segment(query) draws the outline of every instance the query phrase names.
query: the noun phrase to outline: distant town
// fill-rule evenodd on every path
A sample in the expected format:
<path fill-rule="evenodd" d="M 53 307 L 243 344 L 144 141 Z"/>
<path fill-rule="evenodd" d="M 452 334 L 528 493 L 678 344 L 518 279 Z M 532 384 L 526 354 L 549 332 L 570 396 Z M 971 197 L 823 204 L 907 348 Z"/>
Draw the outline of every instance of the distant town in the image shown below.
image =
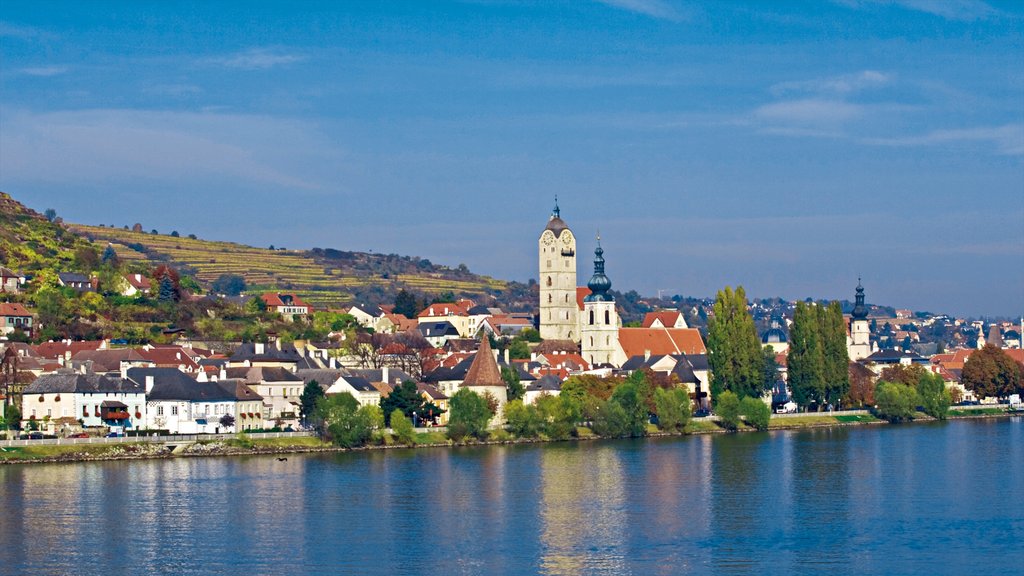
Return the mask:
<path fill-rule="evenodd" d="M 616 250 L 599 242 L 593 257 L 577 254 L 576 237 L 556 205 L 537 237 L 538 279 L 528 285 L 532 306 L 503 309 L 497 296 L 446 290 L 431 294 L 402 287 L 388 303 L 353 302 L 346 306 L 313 306 L 302 291 L 255 291 L 243 274 L 221 274 L 206 287 L 170 262 L 151 268 L 127 258 L 110 243 L 102 251 L 74 236 L 54 215 L 16 214 L 46 238 L 21 237 L 4 249 L 0 277 L 0 393 L 4 401 L 3 424 L 10 437 L 81 437 L 135 434 L 203 434 L 319 429 L 324 436 L 345 436 L 333 425 L 369 411 L 366 437 L 342 440 L 349 445 L 367 441 L 373 429 L 394 428 L 398 417 L 419 428 L 444 427 L 461 437 L 506 427 L 518 435 L 571 435 L 584 423 L 603 436 L 643 435 L 648 425 L 681 427 L 692 417 L 735 411 L 753 425 L 769 414 L 867 409 L 894 421 L 921 413 L 942 419 L 952 405 L 1019 405 L 1024 367 L 1020 322 L 970 320 L 870 305 L 869 287 L 851 278 L 851 302 L 748 300 L 742 289 L 724 288 L 715 299 L 645 299 L 612 291 Z"/>

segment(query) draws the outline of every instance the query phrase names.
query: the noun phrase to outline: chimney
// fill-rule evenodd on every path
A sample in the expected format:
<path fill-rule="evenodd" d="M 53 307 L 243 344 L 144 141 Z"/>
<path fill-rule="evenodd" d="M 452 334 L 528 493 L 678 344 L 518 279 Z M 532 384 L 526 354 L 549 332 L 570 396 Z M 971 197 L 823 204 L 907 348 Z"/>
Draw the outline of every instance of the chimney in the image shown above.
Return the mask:
<path fill-rule="evenodd" d="M 260 342 L 256 342 L 258 343 L 255 343 L 255 354 L 260 355 L 264 354 L 265 352 L 265 347 L 264 343 Z"/>
<path fill-rule="evenodd" d="M 197 383 L 198 382 L 208 382 L 209 380 L 207 376 L 206 372 L 201 370 L 196 376 Z"/>
<path fill-rule="evenodd" d="M 221 365 L 219 372 L 219 378 L 221 379 L 225 379 L 227 378 L 226 374 L 226 370 L 225 366 Z"/>
<path fill-rule="evenodd" d="M 382 382 L 385 383 L 389 383 L 389 367 L 385 365 L 382 369 Z"/>
<path fill-rule="evenodd" d="M 181 354 L 180 352 L 176 352 L 176 360 L 181 360 Z"/>
<path fill-rule="evenodd" d="M 651 351 L 649 349 L 645 349 L 644 352 L 644 357 L 645 361 L 649 359 L 651 355 Z"/>
<path fill-rule="evenodd" d="M 154 384 L 154 376 L 148 374 L 145 378 L 145 391 L 147 395 L 152 391 Z"/>
<path fill-rule="evenodd" d="M 127 377 L 127 372 L 129 367 L 129 363 L 125 361 L 121 361 L 120 364 L 120 375 L 122 379 L 128 378 Z"/>
<path fill-rule="evenodd" d="M 536 352 L 531 352 L 530 357 L 530 361 L 532 362 L 536 361 L 537 357 L 537 356 Z"/>
<path fill-rule="evenodd" d="M 509 348 L 505 348 L 504 351 L 504 362 L 506 365 L 510 365 L 510 352 Z"/>

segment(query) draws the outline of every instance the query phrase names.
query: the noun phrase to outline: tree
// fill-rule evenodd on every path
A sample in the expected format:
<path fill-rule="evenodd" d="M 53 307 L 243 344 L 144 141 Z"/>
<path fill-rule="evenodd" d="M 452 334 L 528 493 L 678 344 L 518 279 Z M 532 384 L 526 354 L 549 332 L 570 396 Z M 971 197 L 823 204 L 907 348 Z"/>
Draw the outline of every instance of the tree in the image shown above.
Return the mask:
<path fill-rule="evenodd" d="M 312 380 L 306 383 L 300 396 L 300 418 L 307 426 L 316 409 L 318 401 L 325 396 L 323 389 L 316 380 Z"/>
<path fill-rule="evenodd" d="M 450 411 L 448 429 L 448 434 L 450 438 L 457 441 L 467 436 L 471 436 L 480 439 L 486 436 L 487 425 L 494 414 L 491 410 L 486 399 L 467 388 L 460 388 L 451 398 L 449 403 Z"/>
<path fill-rule="evenodd" d="M 765 431 L 768 429 L 771 416 L 771 411 L 769 407 L 766 403 L 759 399 L 751 397 L 745 397 L 740 403 L 740 412 L 746 419 L 747 423 L 760 431 Z"/>
<path fill-rule="evenodd" d="M 819 331 L 817 306 L 803 302 L 797 302 L 792 327 L 790 331 L 790 346 L 788 356 L 788 383 L 795 402 L 803 408 L 813 403 L 823 404 L 825 399 L 825 387 L 824 383 L 825 371 L 824 353 Z"/>
<path fill-rule="evenodd" d="M 898 383 L 881 380 L 877 383 L 875 391 L 876 411 L 878 415 L 894 423 L 913 418 L 918 404 L 918 395 L 915 388 Z"/>
<path fill-rule="evenodd" d="M 372 414 L 359 405 L 358 401 L 349 393 L 343 393 L 322 398 L 317 403 L 316 418 L 324 423 L 326 435 L 331 441 L 340 446 L 350 448 L 364 445 L 372 436 L 374 423 Z"/>
<path fill-rule="evenodd" d="M 777 381 L 781 379 L 779 371 L 780 365 L 777 361 L 775 351 L 769 346 L 764 346 L 763 351 L 764 363 L 763 367 L 764 381 L 763 385 L 765 390 L 773 390 Z"/>
<path fill-rule="evenodd" d="M 178 292 L 175 290 L 173 282 L 168 276 L 164 276 L 159 280 L 158 299 L 161 302 L 174 302 L 178 300 L 179 296 Z"/>
<path fill-rule="evenodd" d="M 542 417 L 536 405 L 525 405 L 519 398 L 506 403 L 504 414 L 508 425 L 508 430 L 518 437 L 523 438 L 536 438 L 541 432 L 543 425 Z"/>
<path fill-rule="evenodd" d="M 119 259 L 115 250 L 112 245 L 108 244 L 103 253 L 101 258 L 102 264 L 110 266 L 115 268 L 120 265 Z"/>
<path fill-rule="evenodd" d="M 425 400 L 419 391 L 416 383 L 410 380 L 406 380 L 396 387 L 387 397 L 381 398 L 380 405 L 387 419 L 385 426 L 393 426 L 390 421 L 390 415 L 396 410 L 401 411 L 403 415 L 410 418 L 415 414 L 419 418 L 419 414 L 425 402 Z"/>
<path fill-rule="evenodd" d="M 605 437 L 622 437 L 628 435 L 630 429 L 628 416 L 625 409 L 618 402 L 609 400 L 598 403 L 595 413 L 592 416 L 592 428 L 595 434 Z"/>
<path fill-rule="evenodd" d="M 880 379 L 889 382 L 898 383 L 910 387 L 916 387 L 921 378 L 929 373 L 922 365 L 916 364 L 907 365 L 897 364 L 884 368 L 880 375 Z"/>
<path fill-rule="evenodd" d="M 403 288 L 397 294 L 394 301 L 395 306 L 394 311 L 395 314 L 401 314 L 408 318 L 416 318 L 419 311 L 418 305 L 415 296 Z"/>
<path fill-rule="evenodd" d="M 583 375 L 571 376 L 562 385 L 561 395 L 568 395 L 576 397 L 578 401 L 582 403 L 585 397 L 590 396 L 600 400 L 606 400 L 610 398 L 612 393 L 621 380 L 614 378 L 604 378 L 593 375 L 585 374 Z"/>
<path fill-rule="evenodd" d="M 644 436 L 647 432 L 647 424 L 649 420 L 649 413 L 641 385 L 633 381 L 626 381 L 615 388 L 609 402 L 616 403 L 622 407 L 626 416 L 626 435 L 635 437 Z"/>
<path fill-rule="evenodd" d="M 178 231 L 175 230 L 169 235 L 173 237 L 178 237 L 180 236 Z"/>
<path fill-rule="evenodd" d="M 57 214 L 56 210 L 52 208 L 49 208 L 44 211 L 44 216 L 48 221 L 52 223 L 56 220 Z"/>
<path fill-rule="evenodd" d="M 212 283 L 211 288 L 212 292 L 223 294 L 227 296 L 238 296 L 247 289 L 247 285 L 243 276 L 234 274 L 222 274 Z"/>
<path fill-rule="evenodd" d="M 224 414 L 219 421 L 220 425 L 226 429 L 234 427 L 235 423 L 235 418 L 230 414 Z"/>
<path fill-rule="evenodd" d="M 921 376 L 917 384 L 917 392 L 923 412 L 928 415 L 941 420 L 945 420 L 947 416 L 949 408 L 952 402 L 951 396 L 945 385 L 942 377 L 936 374 L 930 374 L 926 373 Z"/>
<path fill-rule="evenodd" d="M 740 422 L 740 402 L 739 398 L 734 392 L 727 390 L 721 394 L 715 407 L 715 412 L 719 419 L 720 424 L 726 429 L 732 431 L 737 430 Z"/>
<path fill-rule="evenodd" d="M 411 421 L 400 409 L 396 409 L 388 415 L 390 426 L 395 436 L 400 443 L 407 445 L 411 445 L 415 443 L 415 430 Z"/>
<path fill-rule="evenodd" d="M 582 405 L 573 397 L 559 394 L 558 396 L 543 395 L 538 398 L 535 405 L 542 421 L 542 430 L 548 438 L 558 440 L 568 438 L 576 433 L 576 423 L 580 420 L 582 413 Z"/>
<path fill-rule="evenodd" d="M 764 390 L 764 358 L 754 322 L 747 309 L 747 301 L 744 289 L 740 285 L 734 292 L 729 286 L 718 292 L 713 308 L 714 316 L 708 319 L 708 359 L 712 374 L 711 392 L 713 400 L 717 400 L 720 393 L 729 389 L 739 396 L 752 396 L 759 397 Z"/>
<path fill-rule="evenodd" d="M 530 359 L 530 350 L 527 341 L 523 338 L 517 336 L 510 341 L 508 349 L 510 358 L 519 360 L 524 359 Z"/>
<path fill-rule="evenodd" d="M 826 402 L 833 405 L 837 404 L 846 394 L 850 388 L 849 371 L 849 357 L 846 342 L 846 327 L 839 301 L 833 301 L 826 307 L 818 307 L 819 327 L 821 337 L 823 360 L 824 398 Z"/>
<path fill-rule="evenodd" d="M 961 375 L 961 382 L 968 389 L 973 391 L 978 398 L 991 397 L 1004 398 L 1015 393 L 1024 393 L 1024 374 L 1024 368 L 1001 349 L 988 343 L 980 350 L 972 353 L 965 363 Z"/>
<path fill-rule="evenodd" d="M 691 400 L 687 391 L 681 388 L 665 389 L 657 387 L 654 391 L 654 401 L 658 418 L 659 428 L 666 431 L 683 432 L 692 417 Z"/>
<path fill-rule="evenodd" d="M 156 294 L 160 302 L 177 302 L 180 298 L 180 278 L 176 270 L 165 265 L 161 265 L 154 269 L 152 277 L 155 282 L 157 287 Z"/>
<path fill-rule="evenodd" d="M 506 385 L 507 391 L 507 397 L 508 401 L 519 399 L 523 397 L 525 393 L 525 388 L 520 381 L 518 370 L 512 367 L 501 367 L 501 375 Z"/>

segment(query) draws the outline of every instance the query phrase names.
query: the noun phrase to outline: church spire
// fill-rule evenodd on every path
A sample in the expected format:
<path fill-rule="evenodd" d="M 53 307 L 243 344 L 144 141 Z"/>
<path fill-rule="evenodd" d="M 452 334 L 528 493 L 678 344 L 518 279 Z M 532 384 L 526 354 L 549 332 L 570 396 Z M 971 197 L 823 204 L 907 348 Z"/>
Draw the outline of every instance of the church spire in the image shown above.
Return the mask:
<path fill-rule="evenodd" d="M 560 218 L 560 208 L 559 208 L 557 195 L 555 195 L 555 203 L 554 208 L 552 214 L 552 218 Z"/>
<path fill-rule="evenodd" d="M 856 288 L 855 305 L 851 313 L 851 318 L 855 320 L 863 320 L 867 318 L 868 312 L 865 302 L 864 289 L 862 285 L 860 277 L 858 279 L 858 284 Z"/>
<path fill-rule="evenodd" d="M 604 252 L 600 242 L 600 235 L 598 232 L 597 239 L 597 246 L 595 250 L 594 269 L 594 274 L 588 283 L 591 294 L 586 297 L 585 301 L 590 302 L 611 301 L 614 299 L 607 293 L 611 288 L 611 281 L 605 274 L 605 261 L 603 257 Z"/>

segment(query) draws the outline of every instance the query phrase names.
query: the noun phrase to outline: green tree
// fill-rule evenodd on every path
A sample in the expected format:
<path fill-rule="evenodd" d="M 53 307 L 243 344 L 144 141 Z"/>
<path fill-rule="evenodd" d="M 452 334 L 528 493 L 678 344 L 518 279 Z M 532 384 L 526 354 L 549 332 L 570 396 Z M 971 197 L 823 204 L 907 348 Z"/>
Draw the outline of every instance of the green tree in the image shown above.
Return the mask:
<path fill-rule="evenodd" d="M 359 406 L 358 402 L 350 393 L 344 393 L 322 398 L 317 402 L 316 418 L 324 423 L 327 437 L 334 443 L 340 446 L 348 448 L 362 446 L 372 437 L 374 426 L 373 415 Z"/>
<path fill-rule="evenodd" d="M 922 408 L 924 413 L 940 420 L 945 420 L 947 416 L 949 408 L 952 402 L 951 396 L 945 385 L 942 377 L 936 374 L 930 374 L 926 373 L 921 375 L 917 385 L 917 391 Z"/>
<path fill-rule="evenodd" d="M 961 375 L 961 382 L 968 389 L 973 391 L 978 398 L 991 397 L 1004 398 L 1015 393 L 1024 393 L 1023 368 L 1001 349 L 991 344 L 986 344 L 982 349 L 972 353 L 965 363 Z"/>
<path fill-rule="evenodd" d="M 649 420 L 649 414 L 647 404 L 643 395 L 642 386 L 632 381 L 626 381 L 615 388 L 609 402 L 616 403 L 622 407 L 626 417 L 626 435 L 635 437 L 644 436 L 647 432 L 647 424 Z"/>
<path fill-rule="evenodd" d="M 595 433 L 603 437 L 621 437 L 629 435 L 630 429 L 629 417 L 625 409 L 618 402 L 610 400 L 604 401 L 598 401 L 595 412 L 591 417 L 592 421 L 592 428 Z"/>
<path fill-rule="evenodd" d="M 733 431 L 737 430 L 740 422 L 740 402 L 739 397 L 733 392 L 728 390 L 720 394 L 718 402 L 715 407 L 715 412 L 719 419 L 720 424 L 726 429 Z"/>
<path fill-rule="evenodd" d="M 771 411 L 768 405 L 763 401 L 759 399 L 751 397 L 745 397 L 740 403 L 740 411 L 746 419 L 747 423 L 754 427 L 760 431 L 765 431 L 768 429 L 771 416 Z"/>
<path fill-rule="evenodd" d="M 519 374 L 515 368 L 507 366 L 501 368 L 501 376 L 505 383 L 507 391 L 507 400 L 510 401 L 523 398 L 525 392 L 525 388 L 520 381 Z"/>
<path fill-rule="evenodd" d="M 524 328 L 519 334 L 522 338 L 531 343 L 537 343 L 541 342 L 540 334 L 538 330 L 531 328 Z"/>
<path fill-rule="evenodd" d="M 255 296 L 248 299 L 245 303 L 245 314 L 252 316 L 259 316 L 267 311 L 267 306 L 263 299 L 257 296 Z"/>
<path fill-rule="evenodd" d="M 916 389 L 902 384 L 880 380 L 876 385 L 874 396 L 876 404 L 876 411 L 879 416 L 893 422 L 897 422 L 912 419 L 915 413 L 919 398 Z"/>
<path fill-rule="evenodd" d="M 567 438 L 575 434 L 576 428 L 576 423 L 580 420 L 582 412 L 582 406 L 574 397 L 560 395 L 552 396 L 544 395 L 537 399 L 536 406 L 542 421 L 542 430 L 548 438 L 558 440 Z"/>
<path fill-rule="evenodd" d="M 104 265 L 108 265 L 116 268 L 120 264 L 119 259 L 115 250 L 112 245 L 108 244 L 104 251 L 102 255 L 101 260 Z"/>
<path fill-rule="evenodd" d="M 662 430 L 680 432 L 684 431 L 692 416 L 692 403 L 687 390 L 680 388 L 666 389 L 658 388 L 654 390 L 654 402 L 658 418 L 659 426 Z"/>
<path fill-rule="evenodd" d="M 467 436 L 471 436 L 480 439 L 486 436 L 488 423 L 494 414 L 491 410 L 486 399 L 467 388 L 460 388 L 451 398 L 449 404 L 450 412 L 448 428 L 448 434 L 451 439 L 458 441 Z"/>
<path fill-rule="evenodd" d="M 419 311 L 417 301 L 415 296 L 403 288 L 397 294 L 394 301 L 394 313 L 403 315 L 409 318 L 416 318 Z"/>
<path fill-rule="evenodd" d="M 306 383 L 300 397 L 300 417 L 304 423 L 309 424 L 311 418 L 315 412 L 319 400 L 324 397 L 324 390 L 316 380 L 312 380 Z"/>
<path fill-rule="evenodd" d="M 212 292 L 223 294 L 227 296 L 238 296 L 247 289 L 247 285 L 243 276 L 235 274 L 222 274 L 212 283 L 211 288 Z"/>
<path fill-rule="evenodd" d="M 826 307 L 818 307 L 819 321 L 823 358 L 824 398 L 828 404 L 835 405 L 846 395 L 850 388 L 849 371 L 849 357 L 846 342 L 846 326 L 839 301 L 833 301 Z"/>
<path fill-rule="evenodd" d="M 52 208 L 49 208 L 44 211 L 44 215 L 47 220 L 52 223 L 56 220 L 57 214 L 56 210 Z"/>
<path fill-rule="evenodd" d="M 419 391 L 416 383 L 411 380 L 406 380 L 398 386 L 386 397 L 380 399 L 380 406 L 389 420 L 384 424 L 391 427 L 390 416 L 395 410 L 400 410 L 406 417 L 411 418 L 415 414 L 420 417 L 419 413 L 424 405 L 425 400 Z"/>
<path fill-rule="evenodd" d="M 790 332 L 790 346 L 787 359 L 788 369 L 788 382 L 794 401 L 803 408 L 813 403 L 823 404 L 825 400 L 825 369 L 824 352 L 819 329 L 817 306 L 804 302 L 797 302 L 794 314 L 794 320 Z"/>
<path fill-rule="evenodd" d="M 508 346 L 510 358 L 519 360 L 524 359 L 530 359 L 530 350 L 527 341 L 523 338 L 517 336 L 510 341 Z"/>
<path fill-rule="evenodd" d="M 541 432 L 544 424 L 540 412 L 535 405 L 526 405 L 519 399 L 508 402 L 505 406 L 505 415 L 507 422 L 509 431 L 519 438 L 533 438 L 538 436 Z"/>
<path fill-rule="evenodd" d="M 739 396 L 760 396 L 764 389 L 764 358 L 754 322 L 747 308 L 747 301 L 744 289 L 740 285 L 734 292 L 729 286 L 718 292 L 713 308 L 715 314 L 708 319 L 708 359 L 712 374 L 711 390 L 713 400 L 717 400 L 722 391 L 730 390 Z"/>
<path fill-rule="evenodd" d="M 387 416 L 391 424 L 391 428 L 395 436 L 400 443 L 407 445 L 411 445 L 415 443 L 415 431 L 411 421 L 400 409 L 396 409 Z"/>
<path fill-rule="evenodd" d="M 781 377 L 779 372 L 780 366 L 776 359 L 776 355 L 773 349 L 769 346 L 763 346 L 763 352 L 764 362 L 763 366 L 764 382 L 763 386 L 765 390 L 772 390 L 777 382 Z"/>

